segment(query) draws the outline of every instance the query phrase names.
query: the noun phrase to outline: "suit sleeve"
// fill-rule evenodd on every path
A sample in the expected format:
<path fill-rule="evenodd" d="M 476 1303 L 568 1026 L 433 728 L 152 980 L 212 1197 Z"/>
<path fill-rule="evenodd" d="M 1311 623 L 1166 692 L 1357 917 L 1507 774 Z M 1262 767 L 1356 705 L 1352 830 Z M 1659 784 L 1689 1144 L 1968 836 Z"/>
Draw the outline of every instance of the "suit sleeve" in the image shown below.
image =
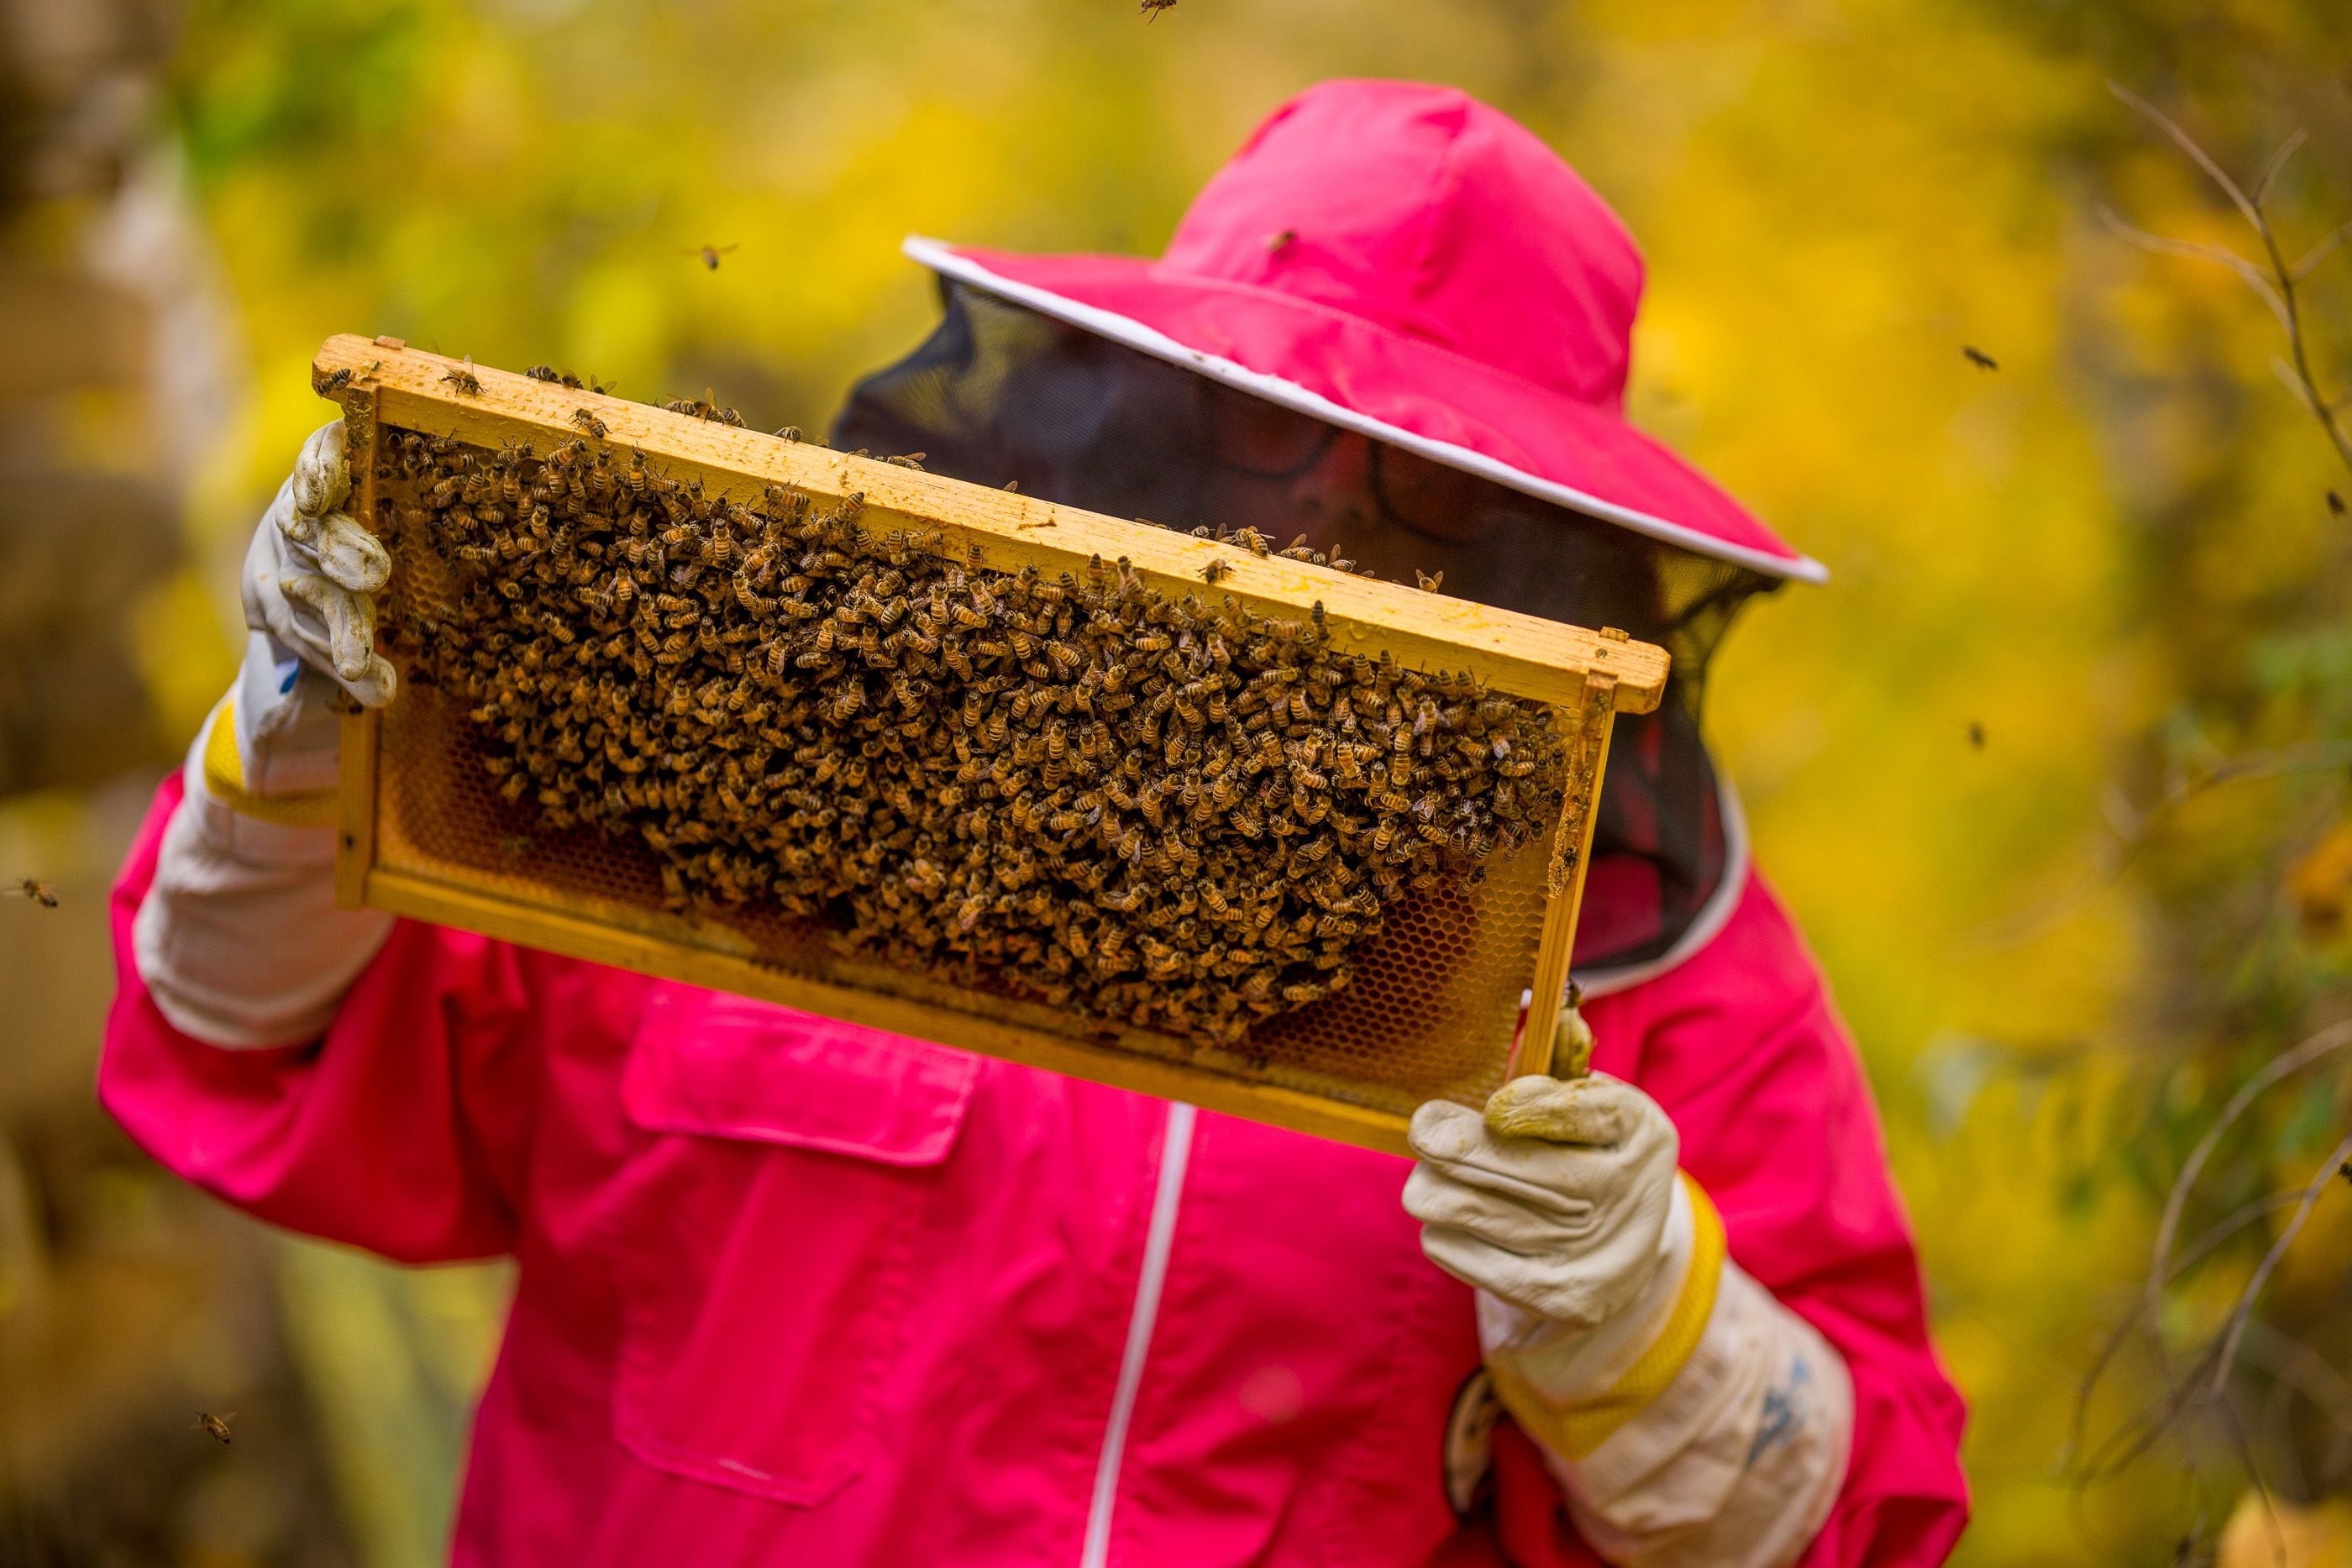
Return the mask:
<path fill-rule="evenodd" d="M 1600 1041 L 1595 1065 L 1635 1082 L 1664 1107 L 1682 1136 L 1682 1166 L 1714 1199 L 1731 1259 L 1838 1352 L 1853 1384 L 1853 1432 L 1844 1478 L 1823 1525 L 1799 1560 L 1804 1568 L 1930 1568 L 1945 1561 L 1968 1519 L 1968 1494 L 1958 1455 L 1966 1411 L 1929 1342 L 1916 1243 L 1889 1169 L 1880 1125 L 1857 1055 L 1811 956 L 1761 882 L 1751 882 L 1732 921 L 1707 949 L 1654 983 L 1594 1004 L 1590 1014 Z M 1528 1568 L 1599 1561 L 1575 1535 L 1534 1443 L 1511 1430 L 1496 1445 L 1497 1526 L 1512 1558 Z"/>
<path fill-rule="evenodd" d="M 176 775 L 162 787 L 113 893 L 111 914 L 119 985 L 107 1026 L 98 1084 L 101 1103 L 148 1153 L 180 1176 L 268 1222 L 415 1264 L 499 1255 L 514 1247 L 538 1067 L 530 1001 L 532 956 L 498 943 L 404 920 L 355 982 L 320 1040 L 276 1049 L 226 1050 L 174 1030 L 144 988 L 133 953 L 133 926 L 141 901 L 153 880 L 163 831 L 184 792 Z"/>

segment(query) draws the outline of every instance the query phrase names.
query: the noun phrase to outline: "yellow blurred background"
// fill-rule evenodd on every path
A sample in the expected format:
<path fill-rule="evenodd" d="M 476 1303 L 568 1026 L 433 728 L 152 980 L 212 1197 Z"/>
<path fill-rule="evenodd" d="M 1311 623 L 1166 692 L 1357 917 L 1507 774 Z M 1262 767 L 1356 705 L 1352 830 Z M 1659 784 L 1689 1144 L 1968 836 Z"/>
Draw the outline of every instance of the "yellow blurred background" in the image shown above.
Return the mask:
<path fill-rule="evenodd" d="M 158 1178 L 97 1116 L 87 1089 L 111 977 L 104 887 L 147 794 L 235 668 L 236 559 L 303 434 L 325 418 L 306 367 L 330 332 L 381 332 L 504 367 L 552 361 L 651 401 L 710 388 L 757 427 L 823 428 L 846 385 L 929 329 L 931 285 L 896 248 L 908 231 L 1013 246 L 1156 251 L 1196 186 L 1290 90 L 1329 75 L 1402 75 L 1459 84 L 1518 116 L 1573 161 L 1631 223 L 1651 263 L 1631 406 L 1836 574 L 1760 604 L 1717 662 L 1710 724 L 1749 809 L 1763 864 L 1800 911 L 1861 1042 L 1924 1247 L 1938 1343 L 1971 1400 L 1969 1563 L 2188 1561 L 2201 1556 L 2245 1484 L 2229 1442 L 2161 1443 L 2119 1477 L 2088 1477 L 2068 1440 L 2078 1384 L 2137 1293 L 2158 1208 L 2190 1144 L 2251 1064 L 2346 1011 L 2345 892 L 2340 757 L 2307 750 L 2221 783 L 2228 757 L 2334 744 L 2352 727 L 2352 649 L 2340 622 L 2352 528 L 2326 500 L 2352 481 L 2272 368 L 2279 328 L 2226 271 L 2132 249 L 2098 214 L 2194 239 L 2248 243 L 2224 201 L 2106 82 L 2154 98 L 2248 181 L 2293 131 L 2312 136 L 2271 197 L 2291 255 L 2352 214 L 2352 34 L 2336 0 L 1183 0 L 1148 25 L 1130 0 L 0 0 L 0 888 L 39 878 L 58 900 L 0 899 L 0 1563 L 421 1564 L 439 1560 L 468 1393 L 488 1364 L 504 1284 L 497 1270 L 398 1273 L 341 1251 L 275 1239 Z M 2262 1384 L 2236 1413 L 2283 1498 L 2340 1491 L 2349 1343 L 2311 1332 L 2317 1371 Z M 2255 1117 L 2216 1167 L 2224 1195 L 2299 1183 L 2347 1120 L 2332 1076 Z M 2344 1320 L 2352 1193 L 2328 1193 L 2279 1277 L 2276 1338 Z M 2158 1326 L 2193 1344 L 2253 1268 L 2261 1249 L 2224 1248 Z M 2320 363 L 2346 366 L 2352 256 L 2307 285 Z M 2125 1356 L 2093 1405 L 2095 1437 L 2156 1395 L 2146 1356 Z M 236 1413 L 229 1448 L 192 1428 L 196 1410 Z"/>

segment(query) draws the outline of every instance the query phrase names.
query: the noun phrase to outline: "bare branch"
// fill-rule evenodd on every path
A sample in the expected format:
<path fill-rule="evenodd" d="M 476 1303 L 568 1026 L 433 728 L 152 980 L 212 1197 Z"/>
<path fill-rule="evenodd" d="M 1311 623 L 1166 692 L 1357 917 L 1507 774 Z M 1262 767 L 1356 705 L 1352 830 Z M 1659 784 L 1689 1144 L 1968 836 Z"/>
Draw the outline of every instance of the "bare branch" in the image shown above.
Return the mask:
<path fill-rule="evenodd" d="M 2299 284 L 2336 249 L 2352 238 L 2352 222 L 2340 226 L 2314 246 L 2290 270 L 2291 281 Z"/>
<path fill-rule="evenodd" d="M 2302 277 L 2343 241 L 2347 231 L 2339 229 L 2307 254 L 2305 262 L 2289 267 L 2261 204 L 2279 170 L 2304 140 L 2299 131 L 2274 154 L 2254 197 L 2250 200 L 2212 158 L 2177 124 L 2152 105 L 2112 81 L 2111 91 L 2165 131 L 2229 196 L 2261 241 L 2269 264 L 2267 274 L 2228 249 L 2168 239 L 2132 229 L 2110 214 L 2107 221 L 2123 236 L 2158 253 L 2213 261 L 2231 267 L 2270 305 L 2288 340 L 2295 378 L 2301 383 L 2303 401 L 2319 422 L 2341 462 L 2352 470 L 2352 441 L 2336 417 L 2334 402 L 2322 392 L 2313 370 L 2295 288 Z"/>
<path fill-rule="evenodd" d="M 2273 1271 L 2304 1226 L 2319 1196 L 2336 1176 L 2337 1170 L 2352 1155 L 2352 1134 L 2347 1134 L 2335 1147 L 2305 1190 L 2296 1209 L 2242 1291 L 2230 1320 L 2212 1376 L 2212 1388 L 2217 1397 L 2225 1387 L 2245 1326 Z"/>
<path fill-rule="evenodd" d="M 2150 1419 L 2159 1426 L 2172 1419 L 2189 1400 L 2196 1376 L 2177 1385 L 2156 1322 L 2162 1291 L 2244 1224 L 2288 1205 L 2305 1202 L 2301 1190 L 2247 1204 L 2204 1234 L 2177 1263 L 2171 1256 L 2188 1197 L 2227 1131 L 2271 1086 L 2352 1043 L 2352 1019 L 2320 1030 L 2269 1061 L 2240 1086 L 2190 1153 L 2169 1191 L 2151 1254 L 2150 1270 L 2137 1305 L 2097 1355 L 2078 1390 L 2071 1448 L 2079 1447 L 2091 1397 L 2098 1382 L 2133 1325 L 2144 1321 L 2148 1324 L 2168 1393 Z M 2146 1447 L 2138 1443 L 2128 1449 L 2135 1455 Z"/>
<path fill-rule="evenodd" d="M 2193 1149 L 2168 1194 L 2152 1253 L 2148 1280 L 2144 1294 L 2144 1307 L 2151 1312 L 2168 1273 L 2169 1258 L 2189 1193 L 2227 1131 L 2263 1092 L 2283 1079 L 2352 1043 L 2352 1019 L 2324 1029 L 2268 1062 L 2238 1089 Z"/>
<path fill-rule="evenodd" d="M 2235 1401 L 2224 1394 L 2216 1398 L 2232 1438 L 2242 1467 L 2251 1480 L 2262 1510 L 2272 1549 L 2273 1568 L 2289 1568 L 2285 1540 L 2269 1482 L 2263 1473 L 2250 1434 L 2246 1431 Z"/>
<path fill-rule="evenodd" d="M 2245 1359 L 2300 1394 L 2340 1429 L 2352 1432 L 2352 1383 L 2306 1343 L 2258 1319 L 2249 1322 L 2242 1353 Z"/>
<path fill-rule="evenodd" d="M 2229 175 L 2178 124 L 2147 101 L 2113 80 L 2107 83 L 2112 93 L 2158 127 L 2219 185 L 2249 223 L 2260 228 L 2265 225 L 2257 207 Z"/>
<path fill-rule="evenodd" d="M 2299 129 L 2285 140 L 2273 155 L 2258 182 L 2252 198 L 2252 204 L 2257 209 L 2263 208 L 2272 187 L 2290 158 L 2307 140 L 2305 132 Z"/>
<path fill-rule="evenodd" d="M 2024 942 L 2048 929 L 2084 896 L 2120 877 L 2171 811 L 2210 788 L 2273 777 L 2352 766 L 2352 742 L 2311 742 L 2300 746 L 2224 756 L 2196 775 L 2172 769 L 2158 797 L 2143 809 L 2134 806 L 2119 789 L 2110 786 L 2100 800 L 2112 841 L 2101 847 L 2096 863 L 2085 869 L 2066 887 L 2036 904 L 1998 923 L 1979 938 L 1989 946 L 2000 947 Z"/>
<path fill-rule="evenodd" d="M 2313 401 L 2311 392 L 2293 366 L 2283 356 L 2273 353 L 2270 358 L 2270 365 L 2274 376 L 2305 411 L 2325 418 L 2326 411 Z"/>
<path fill-rule="evenodd" d="M 2230 268 L 2263 299 L 2284 329 L 2293 329 L 2286 303 L 2270 277 L 2252 261 L 2223 246 L 2162 236 L 2135 227 L 2104 205 L 2099 210 L 2102 219 L 2120 238 L 2155 254 L 2206 261 Z"/>
<path fill-rule="evenodd" d="M 2170 1264 L 2164 1278 L 2167 1287 L 2176 1282 L 2222 1245 L 2252 1225 L 2300 1200 L 2299 1189 L 2249 1201 L 2200 1235 Z M 2081 1447 L 2088 1416 L 2088 1404 L 2105 1371 L 2150 1310 L 2145 1295 L 2110 1332 L 2078 1385 L 2074 1417 L 2065 1449 L 2070 1452 Z"/>
<path fill-rule="evenodd" d="M 2129 831 L 2117 833 L 2116 873 L 2143 843 L 2166 814 L 2208 789 L 2232 783 L 2352 766 L 2352 742 L 2315 742 L 2222 756 L 2195 774 L 2182 772 L 2168 778 L 2160 794 L 2144 809 L 2136 809 Z"/>

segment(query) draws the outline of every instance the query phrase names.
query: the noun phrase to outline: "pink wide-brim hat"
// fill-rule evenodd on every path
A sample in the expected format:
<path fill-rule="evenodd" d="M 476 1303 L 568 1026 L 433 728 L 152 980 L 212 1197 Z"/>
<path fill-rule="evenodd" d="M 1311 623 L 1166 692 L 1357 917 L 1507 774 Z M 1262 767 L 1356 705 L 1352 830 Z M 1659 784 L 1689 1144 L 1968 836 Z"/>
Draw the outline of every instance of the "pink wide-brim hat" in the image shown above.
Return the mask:
<path fill-rule="evenodd" d="M 906 253 L 940 274 L 1279 404 L 1680 548 L 1780 579 L 1824 581 L 1826 569 L 1784 542 L 1693 465 L 1625 421 L 1622 405 L 1643 264 L 1623 224 L 1570 168 L 1523 126 L 1458 90 L 1405 82 L 1339 79 L 1309 89 L 1277 109 L 1195 198 L 1160 260 L 1105 255 L 1028 255 L 910 237 Z"/>

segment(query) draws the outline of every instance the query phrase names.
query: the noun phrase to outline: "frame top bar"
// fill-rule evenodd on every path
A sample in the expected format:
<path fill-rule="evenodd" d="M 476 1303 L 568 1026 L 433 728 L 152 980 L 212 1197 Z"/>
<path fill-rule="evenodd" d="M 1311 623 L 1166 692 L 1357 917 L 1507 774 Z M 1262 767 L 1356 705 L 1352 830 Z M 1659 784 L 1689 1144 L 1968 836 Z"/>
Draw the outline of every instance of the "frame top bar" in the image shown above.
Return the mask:
<path fill-rule="evenodd" d="M 518 423 L 554 441 L 580 437 L 658 457 L 737 499 L 754 499 L 770 482 L 826 499 L 862 494 L 870 528 L 940 532 L 942 549 L 991 570 L 1013 571 L 1033 564 L 1051 576 L 1122 559 L 1151 586 L 1172 596 L 1232 597 L 1256 612 L 1297 618 L 1322 605 L 1330 645 L 1343 652 L 1390 651 L 1402 664 L 1467 673 L 1507 693 L 1558 705 L 1578 704 L 1591 672 L 1615 675 L 1615 711 L 1645 714 L 1659 706 L 1669 663 L 1662 647 L 1336 570 L 947 477 L 409 349 L 399 340 L 341 334 L 323 343 L 313 363 L 313 384 L 332 397 L 346 387 L 374 392 L 377 417 L 386 423 L 490 446 L 513 439 Z M 582 410 L 604 425 L 604 434 L 590 437 L 574 420 Z M 1212 588 L 1201 575 L 1212 560 L 1230 568 Z M 470 392 L 457 377 L 469 372 L 481 390 Z"/>

